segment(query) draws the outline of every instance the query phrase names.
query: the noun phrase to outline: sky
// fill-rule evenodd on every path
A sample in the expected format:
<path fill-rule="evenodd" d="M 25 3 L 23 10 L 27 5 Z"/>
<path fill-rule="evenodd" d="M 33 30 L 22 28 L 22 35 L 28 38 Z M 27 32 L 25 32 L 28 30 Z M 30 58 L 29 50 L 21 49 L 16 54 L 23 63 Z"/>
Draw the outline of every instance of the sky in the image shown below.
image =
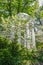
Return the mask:
<path fill-rule="evenodd" d="M 43 0 L 39 0 L 39 6 L 42 6 L 43 4 Z"/>

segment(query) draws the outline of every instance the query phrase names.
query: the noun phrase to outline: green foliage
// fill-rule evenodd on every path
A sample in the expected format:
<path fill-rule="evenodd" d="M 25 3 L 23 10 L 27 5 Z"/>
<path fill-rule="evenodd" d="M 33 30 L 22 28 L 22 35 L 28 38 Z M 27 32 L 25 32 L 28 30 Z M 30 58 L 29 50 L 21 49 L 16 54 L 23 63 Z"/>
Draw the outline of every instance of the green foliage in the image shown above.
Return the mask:
<path fill-rule="evenodd" d="M 0 37 L 0 49 L 3 49 L 8 47 L 8 44 L 10 44 L 9 40 L 6 39 L 2 37 Z"/>
<path fill-rule="evenodd" d="M 2 15 L 6 17 L 14 15 L 20 12 L 25 12 L 25 13 L 28 13 L 29 15 L 33 15 L 34 14 L 34 10 L 36 10 L 38 6 L 38 4 L 37 3 L 38 1 L 35 0 L 35 1 L 34 0 L 19 0 L 19 1 L 18 0 L 5 0 L 5 1 L 0 1 L 0 16 L 2 16 Z M 34 3 L 34 5 L 32 5 Z M 37 7 L 36 4 L 37 4 Z M 35 3 L 34 2 L 35 2 Z M 33 14 L 32 13 L 33 13 Z"/>
<path fill-rule="evenodd" d="M 43 52 L 40 51 L 34 51 L 34 50 L 30 51 L 28 49 L 25 48 L 21 48 L 20 50 L 19 45 L 17 44 L 17 40 L 15 38 L 14 41 L 11 43 L 11 42 L 9 43 L 9 41 L 6 39 L 2 37 L 0 37 L 1 46 L 0 46 L 0 65 L 25 65 L 26 64 L 26 61 L 29 61 L 29 60 L 33 63 L 36 61 L 37 62 L 41 61 L 42 62 L 43 61 Z M 35 58 L 35 61 L 34 61 Z M 16 37 L 17 38 L 17 36 Z M 6 45 L 6 46 L 5 46 Z M 37 61 L 36 60 L 37 60 Z"/>
<path fill-rule="evenodd" d="M 39 21 L 41 25 L 41 19 L 43 19 L 43 6 L 42 6 L 40 7 L 39 7 L 35 13 L 35 17 L 37 18 L 37 21 Z"/>
<path fill-rule="evenodd" d="M 43 62 L 43 51 L 40 51 L 40 50 L 43 50 L 43 43 L 42 43 L 42 46 L 40 42 L 36 41 L 37 42 L 37 47 L 39 47 L 38 51 L 34 51 L 34 50 L 30 51 L 27 48 L 24 48 L 24 46 L 19 44 L 18 44 L 18 42 L 17 42 L 17 34 L 15 34 L 15 37 L 14 40 L 12 42 L 7 37 L 5 38 L 6 37 L 0 36 L 0 65 L 27 65 L 27 61 L 31 61 L 31 65 L 33 63 L 33 65 L 35 64 L 35 62 Z M 11 26 L 10 24 L 12 24 L 12 21 L 14 18 L 12 19 L 12 17 L 10 17 L 7 20 L 6 17 L 18 14 L 19 12 L 23 12 L 28 14 L 31 15 L 33 17 L 36 16 L 39 21 L 40 21 L 40 18 L 43 18 L 43 6 L 40 8 L 40 11 L 36 12 L 37 9 L 38 9 L 38 1 L 35 0 L 35 1 L 34 0 L 0 0 L 0 15 L 1 17 L 0 17 L 0 25 L 2 24 L 2 27 L 0 26 L 0 31 L 3 31 L 4 30 L 6 31 L 6 34 L 8 34 L 9 33 L 9 30 Z M 21 34 L 24 35 L 24 29 Z M 16 22 L 14 20 L 15 24 L 17 23 L 18 26 L 18 23 Z M 7 25 L 8 26 L 8 28 L 5 25 Z M 33 3 L 34 3 L 34 6 Z M 36 15 L 35 12 L 36 12 Z M 17 32 L 14 32 L 17 33 Z M 5 17 L 5 19 L 4 18 Z M 35 3 L 34 2 L 35 2 Z M 39 12 L 39 13 L 38 12 Z M 4 17 L 3 16 L 4 16 Z M 25 22 L 25 21 L 24 21 Z M 24 25 L 24 24 L 23 24 Z M 37 65 L 37 64 L 36 65 Z"/>

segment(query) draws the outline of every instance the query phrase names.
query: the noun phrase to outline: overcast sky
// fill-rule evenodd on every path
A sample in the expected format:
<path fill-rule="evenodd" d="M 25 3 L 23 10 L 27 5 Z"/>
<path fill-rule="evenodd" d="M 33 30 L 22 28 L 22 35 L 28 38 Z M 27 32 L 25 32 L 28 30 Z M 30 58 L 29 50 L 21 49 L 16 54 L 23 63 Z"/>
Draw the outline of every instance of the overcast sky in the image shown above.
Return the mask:
<path fill-rule="evenodd" d="M 43 0 L 39 0 L 39 5 L 42 6 L 43 4 Z"/>

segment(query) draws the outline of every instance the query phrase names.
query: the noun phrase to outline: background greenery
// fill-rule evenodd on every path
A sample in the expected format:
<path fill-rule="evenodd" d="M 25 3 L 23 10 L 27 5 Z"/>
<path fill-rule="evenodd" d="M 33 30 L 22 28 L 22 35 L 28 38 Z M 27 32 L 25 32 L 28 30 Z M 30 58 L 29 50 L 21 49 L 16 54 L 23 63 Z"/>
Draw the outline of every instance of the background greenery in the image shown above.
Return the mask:
<path fill-rule="evenodd" d="M 43 65 L 43 36 L 36 36 L 36 41 L 37 51 L 31 50 L 33 51 L 29 51 L 27 48 L 23 48 L 23 45 L 18 44 L 17 39 L 17 34 L 14 36 L 16 37 L 12 42 L 8 39 L 10 38 L 4 38 L 1 34 L 0 37 L 0 65 L 40 65 L 38 64 Z M 5 25 L 1 27 L 1 25 L 0 28 L 0 33 L 1 31 L 1 30 L 5 30 L 6 29 L 5 24 L 9 24 L 10 27 L 10 21 L 12 17 L 13 16 L 14 16 L 20 12 L 23 12 L 28 14 L 34 18 L 35 20 L 36 18 L 37 23 L 39 21 L 41 26 L 42 26 L 41 19 L 43 19 L 43 6 L 39 7 L 38 0 L 0 0 L 0 25 L 2 24 Z M 5 18 L 7 18 L 10 17 L 10 18 L 9 22 L 7 19 L 6 23 L 4 22 Z M 40 28 L 43 30 L 43 27 Z M 34 6 L 33 4 L 34 2 Z M 3 20 L 2 18 L 3 16 Z"/>

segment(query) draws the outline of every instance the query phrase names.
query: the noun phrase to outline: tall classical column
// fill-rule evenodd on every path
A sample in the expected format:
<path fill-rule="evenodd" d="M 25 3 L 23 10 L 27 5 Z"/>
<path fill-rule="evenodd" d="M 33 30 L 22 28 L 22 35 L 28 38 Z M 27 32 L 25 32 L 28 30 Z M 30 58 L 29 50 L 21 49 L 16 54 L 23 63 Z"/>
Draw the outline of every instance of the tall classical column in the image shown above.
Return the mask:
<path fill-rule="evenodd" d="M 10 40 L 13 40 L 15 37 L 14 28 L 15 28 L 14 24 L 12 24 L 10 33 L 11 35 L 10 36 Z"/>
<path fill-rule="evenodd" d="M 27 48 L 30 49 L 30 32 L 29 27 L 29 23 L 26 23 L 26 35 L 27 35 L 26 39 L 27 37 L 26 42 Z"/>
<path fill-rule="evenodd" d="M 32 44 L 34 49 L 36 49 L 36 45 L 35 38 L 34 26 L 34 22 L 32 22 Z"/>
<path fill-rule="evenodd" d="M 24 32 L 24 47 L 26 47 L 26 34 Z"/>
<path fill-rule="evenodd" d="M 21 30 L 20 26 L 21 28 L 21 23 L 19 21 L 18 28 L 18 33 L 17 31 L 18 35 L 18 43 L 21 43 Z"/>

